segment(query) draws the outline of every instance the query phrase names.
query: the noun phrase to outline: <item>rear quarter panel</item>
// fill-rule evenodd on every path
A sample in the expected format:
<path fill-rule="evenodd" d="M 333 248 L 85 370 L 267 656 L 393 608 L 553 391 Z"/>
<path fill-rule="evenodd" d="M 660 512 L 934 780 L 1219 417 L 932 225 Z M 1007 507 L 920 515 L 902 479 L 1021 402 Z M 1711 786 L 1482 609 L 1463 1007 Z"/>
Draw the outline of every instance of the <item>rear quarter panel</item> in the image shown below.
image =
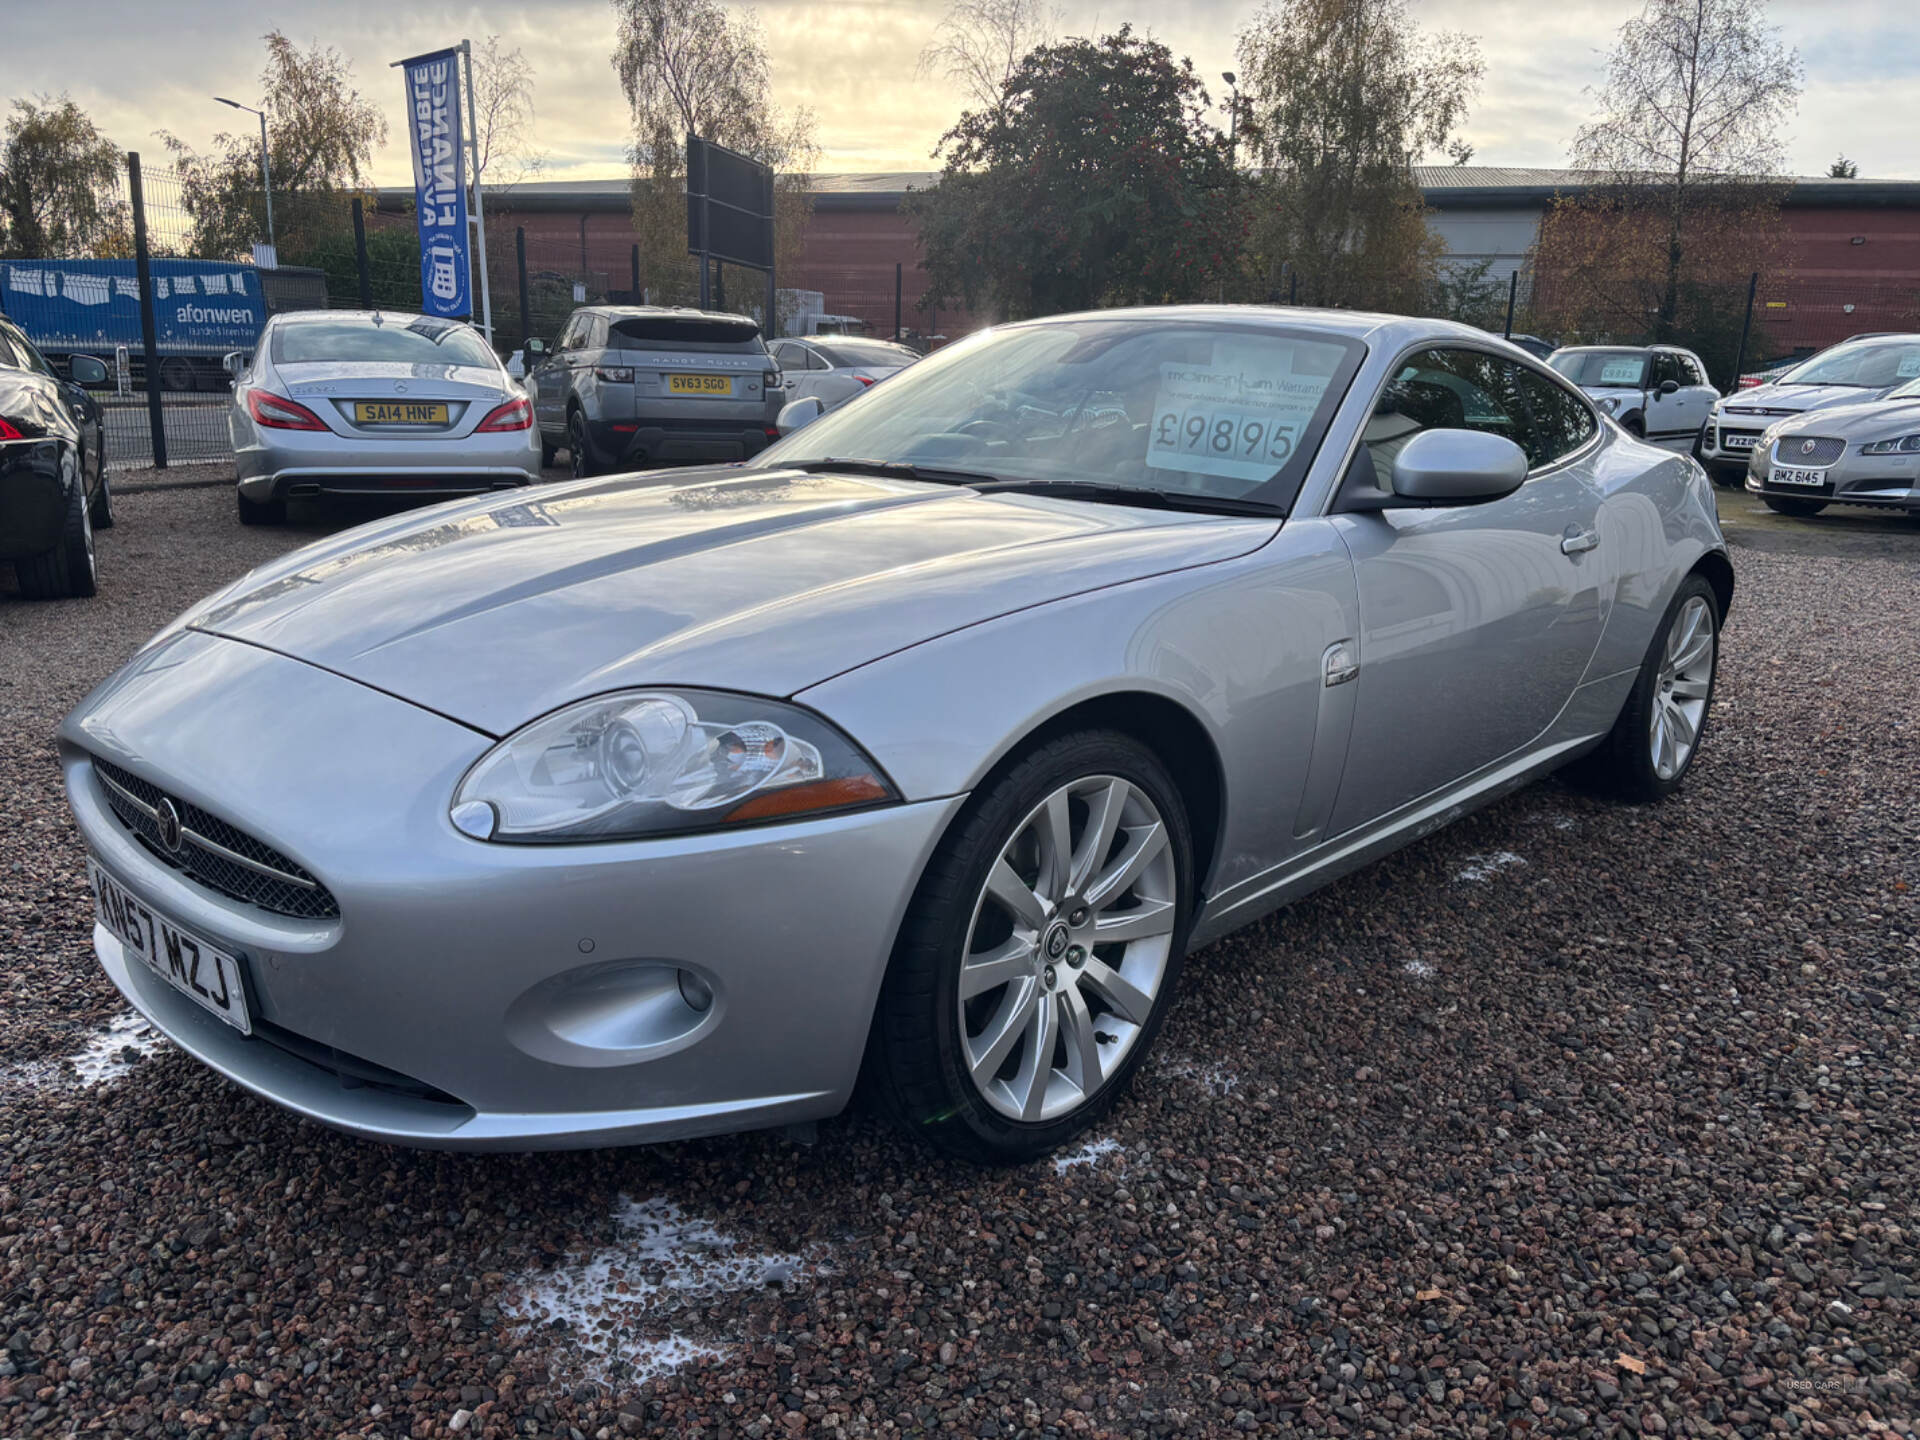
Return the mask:
<path fill-rule="evenodd" d="M 1599 516 L 1602 543 L 1613 558 L 1613 591 L 1606 625 L 1586 678 L 1591 682 L 1641 665 L 1659 622 L 1681 582 L 1708 551 L 1726 552 L 1711 486 L 1703 470 L 1690 459 L 1616 433 L 1596 458 L 1593 477 L 1603 496 Z"/>

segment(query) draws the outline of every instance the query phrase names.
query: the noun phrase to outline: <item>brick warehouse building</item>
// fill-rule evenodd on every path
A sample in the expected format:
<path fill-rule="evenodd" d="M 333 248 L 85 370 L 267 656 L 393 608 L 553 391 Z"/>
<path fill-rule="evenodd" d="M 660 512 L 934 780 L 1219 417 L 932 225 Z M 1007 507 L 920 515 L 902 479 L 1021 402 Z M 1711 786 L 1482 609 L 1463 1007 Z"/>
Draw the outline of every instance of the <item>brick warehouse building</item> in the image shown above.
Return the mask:
<path fill-rule="evenodd" d="M 1920 326 L 1920 181 L 1817 178 L 1794 179 L 1782 205 L 1794 266 L 1763 293 L 1755 312 L 1756 340 L 1771 355 L 1806 352 L 1863 330 Z M 813 207 L 799 264 L 777 278 L 782 286 L 823 292 L 829 312 L 858 315 L 879 335 L 893 329 L 898 266 L 902 325 L 921 334 L 954 337 L 977 327 L 981 320 L 963 311 L 939 313 L 920 308 L 918 235 L 900 205 L 907 192 L 937 183 L 935 172 L 815 176 Z M 523 184 L 487 199 L 490 264 L 497 281 L 511 284 L 515 228 L 525 231 L 529 272 L 563 276 L 581 283 L 592 298 L 632 292 L 633 269 L 628 182 L 618 179 Z M 1579 189 L 1580 175 L 1563 170 L 1475 166 L 1422 166 L 1415 170 L 1449 257 L 1465 265 L 1485 260 L 1498 283 L 1525 266 L 1543 215 L 1556 197 Z M 410 188 L 382 189 L 377 208 L 395 221 L 411 202 Z"/>

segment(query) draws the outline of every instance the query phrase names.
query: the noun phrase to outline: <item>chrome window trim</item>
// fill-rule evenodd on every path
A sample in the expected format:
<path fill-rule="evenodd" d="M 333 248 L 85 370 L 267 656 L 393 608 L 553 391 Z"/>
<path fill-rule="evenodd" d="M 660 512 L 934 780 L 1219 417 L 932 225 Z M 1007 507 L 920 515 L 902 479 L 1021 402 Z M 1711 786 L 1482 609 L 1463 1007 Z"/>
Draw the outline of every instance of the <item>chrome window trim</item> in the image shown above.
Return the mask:
<path fill-rule="evenodd" d="M 1604 435 L 1603 418 L 1585 394 L 1555 371 L 1469 337 L 1437 335 L 1405 345 L 1391 360 L 1364 411 L 1368 415 L 1401 365 L 1413 354 L 1435 349 L 1456 349 L 1472 351 L 1517 364 L 1547 378 L 1585 409 L 1594 423 L 1593 433 L 1580 445 L 1544 465 L 1529 470 L 1522 486 L 1580 461 L 1599 448 Z M 1316 513 L 1323 518 L 1332 515 L 1363 440 L 1366 420 L 1363 415 L 1333 475 L 1331 484 Z"/>

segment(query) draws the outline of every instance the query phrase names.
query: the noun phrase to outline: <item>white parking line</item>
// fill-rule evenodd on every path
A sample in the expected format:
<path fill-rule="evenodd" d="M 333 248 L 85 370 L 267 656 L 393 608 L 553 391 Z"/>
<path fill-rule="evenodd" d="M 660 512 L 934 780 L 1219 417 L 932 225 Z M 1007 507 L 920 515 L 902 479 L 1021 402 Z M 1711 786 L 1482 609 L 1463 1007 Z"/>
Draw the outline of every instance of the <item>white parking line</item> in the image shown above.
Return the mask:
<path fill-rule="evenodd" d="M 774 1284 L 790 1289 L 826 1267 L 797 1254 L 742 1252 L 739 1241 L 705 1220 L 688 1218 L 675 1203 L 658 1197 L 636 1202 L 622 1197 L 615 1214 L 618 1243 L 578 1261 L 524 1277 L 503 1302 L 502 1312 L 573 1353 L 582 1375 L 593 1381 L 644 1384 L 698 1360 L 719 1358 L 728 1352 L 725 1343 L 671 1328 L 678 1314 L 724 1295 L 745 1293 Z"/>
<path fill-rule="evenodd" d="M 117 1081 L 130 1072 L 134 1061 L 164 1046 L 164 1038 L 138 1014 L 126 1013 L 116 1017 L 92 1037 L 83 1048 L 57 1061 L 25 1061 L 0 1070 L 0 1090 L 40 1091 L 81 1088 Z M 125 1053 L 129 1049 L 135 1053 L 130 1059 Z"/>
<path fill-rule="evenodd" d="M 1104 1137 L 1090 1141 L 1077 1151 L 1054 1157 L 1055 1174 L 1064 1174 L 1073 1169 L 1095 1165 L 1109 1155 L 1120 1153 L 1122 1148 L 1117 1141 Z"/>

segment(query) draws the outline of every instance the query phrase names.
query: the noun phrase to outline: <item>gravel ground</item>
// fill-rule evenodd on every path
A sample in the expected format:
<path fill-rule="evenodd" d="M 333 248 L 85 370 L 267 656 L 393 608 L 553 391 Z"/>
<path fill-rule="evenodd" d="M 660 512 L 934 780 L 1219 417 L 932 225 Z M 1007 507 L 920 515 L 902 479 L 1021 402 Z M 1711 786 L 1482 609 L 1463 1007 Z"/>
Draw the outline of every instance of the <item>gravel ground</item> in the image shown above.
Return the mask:
<path fill-rule="evenodd" d="M 185 601 L 316 530 L 242 531 L 222 490 L 129 495 L 102 546 L 98 600 L 32 606 L 0 600 L 0 1435 L 505 1436 L 1365 1434 L 1913 1434 L 1915 1413 L 1920 1092 L 1920 831 L 1912 785 L 1920 766 L 1920 552 L 1909 522 L 1888 521 L 1871 553 L 1840 556 L 1744 545 L 1714 730 L 1688 787 L 1659 809 L 1616 809 L 1551 783 L 1539 785 L 1196 957 L 1158 1055 L 1097 1137 L 1054 1162 L 989 1174 L 933 1159 L 862 1114 L 826 1123 L 810 1148 L 771 1133 L 621 1152 L 505 1158 L 412 1153 L 354 1141 L 296 1121 L 111 1020 L 124 1012 L 90 958 L 84 873 L 46 738 L 60 714 Z"/>

